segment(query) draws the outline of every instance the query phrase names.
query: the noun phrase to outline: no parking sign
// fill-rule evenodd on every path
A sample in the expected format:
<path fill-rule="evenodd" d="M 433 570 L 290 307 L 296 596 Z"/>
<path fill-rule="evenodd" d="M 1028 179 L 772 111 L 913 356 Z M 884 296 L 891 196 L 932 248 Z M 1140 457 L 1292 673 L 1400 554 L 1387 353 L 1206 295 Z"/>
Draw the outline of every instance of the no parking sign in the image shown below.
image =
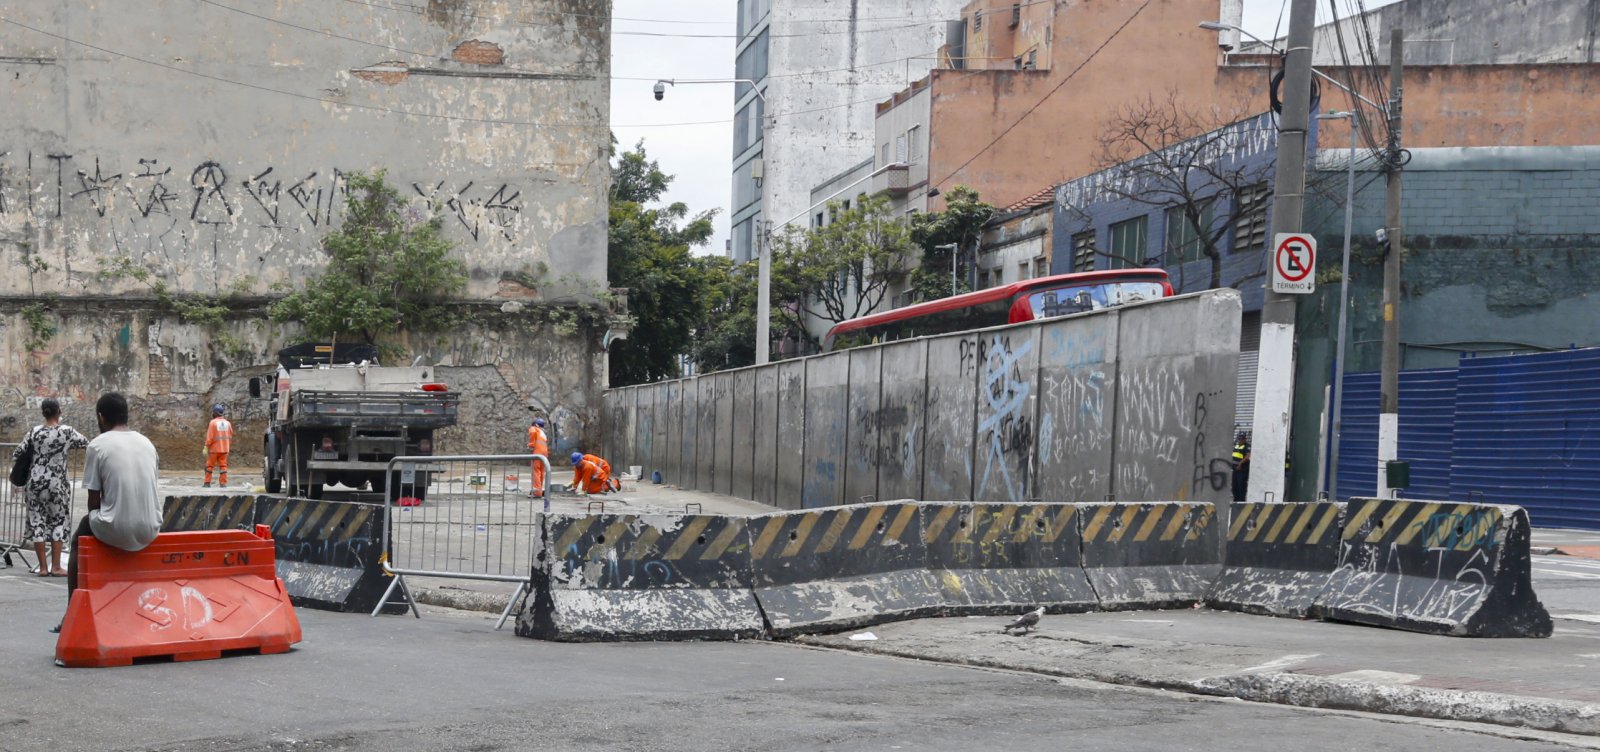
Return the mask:
<path fill-rule="evenodd" d="M 1277 293 L 1304 294 L 1314 292 L 1315 286 L 1314 270 L 1316 265 L 1316 239 L 1309 234 L 1295 233 L 1280 233 L 1275 236 L 1272 278 L 1272 290 Z"/>

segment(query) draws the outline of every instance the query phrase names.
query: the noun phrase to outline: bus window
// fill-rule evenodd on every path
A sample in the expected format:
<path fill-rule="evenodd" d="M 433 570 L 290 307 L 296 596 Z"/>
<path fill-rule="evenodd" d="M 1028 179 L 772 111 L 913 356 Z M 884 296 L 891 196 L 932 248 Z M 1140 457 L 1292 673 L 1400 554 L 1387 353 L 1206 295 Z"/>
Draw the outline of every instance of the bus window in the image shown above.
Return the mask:
<path fill-rule="evenodd" d="M 1134 281 L 1130 282 L 1071 285 L 1035 291 L 1028 296 L 1029 304 L 1035 319 L 1075 314 L 1135 302 L 1160 298 L 1164 296 L 1164 288 L 1159 281 Z"/>

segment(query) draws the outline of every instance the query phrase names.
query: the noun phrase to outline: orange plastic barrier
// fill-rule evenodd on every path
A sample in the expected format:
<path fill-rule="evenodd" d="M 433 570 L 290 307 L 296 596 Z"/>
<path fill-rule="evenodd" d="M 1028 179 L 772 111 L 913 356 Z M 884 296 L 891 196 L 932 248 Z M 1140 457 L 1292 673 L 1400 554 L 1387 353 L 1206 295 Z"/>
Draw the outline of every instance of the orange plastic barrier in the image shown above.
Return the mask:
<path fill-rule="evenodd" d="M 254 651 L 264 654 L 283 653 L 302 639 L 301 628 L 282 582 L 276 577 L 274 543 L 259 527 L 256 535 L 240 530 L 163 533 L 145 550 L 132 554 L 103 544 L 89 535 L 79 540 L 79 587 L 72 595 L 56 647 L 56 663 L 70 667 L 127 666 L 139 658 L 168 657 L 179 662 L 217 658 L 225 651 Z"/>

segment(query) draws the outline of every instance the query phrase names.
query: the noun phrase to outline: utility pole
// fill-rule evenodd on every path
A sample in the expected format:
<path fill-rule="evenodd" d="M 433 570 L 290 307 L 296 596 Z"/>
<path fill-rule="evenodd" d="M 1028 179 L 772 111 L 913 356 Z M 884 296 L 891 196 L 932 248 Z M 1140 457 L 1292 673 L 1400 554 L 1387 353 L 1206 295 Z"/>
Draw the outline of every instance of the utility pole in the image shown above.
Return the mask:
<path fill-rule="evenodd" d="M 1391 30 L 1390 51 L 1391 96 L 1388 105 L 1387 185 L 1386 230 L 1388 247 L 1384 265 L 1384 281 L 1382 299 L 1381 397 L 1378 438 L 1377 494 L 1382 498 L 1390 495 L 1386 474 L 1387 463 L 1398 458 L 1400 349 L 1398 312 L 1401 280 L 1402 237 L 1401 214 L 1402 180 L 1401 117 L 1403 32 L 1399 27 Z"/>
<path fill-rule="evenodd" d="M 1261 341 L 1251 442 L 1251 460 L 1247 499 L 1284 501 L 1288 431 L 1293 404 L 1296 296 L 1273 292 L 1269 284 L 1261 317 Z M 1302 224 L 1307 138 L 1310 115 L 1310 95 L 1312 48 L 1316 0 L 1292 0 L 1284 67 L 1270 239 L 1281 233 L 1299 232 Z"/>

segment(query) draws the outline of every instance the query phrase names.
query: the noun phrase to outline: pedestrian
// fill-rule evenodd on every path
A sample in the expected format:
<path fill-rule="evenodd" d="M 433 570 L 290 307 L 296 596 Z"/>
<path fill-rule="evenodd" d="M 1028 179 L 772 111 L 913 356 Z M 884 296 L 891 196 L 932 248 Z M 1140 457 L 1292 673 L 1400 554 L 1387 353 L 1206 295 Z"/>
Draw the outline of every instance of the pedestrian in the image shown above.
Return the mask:
<path fill-rule="evenodd" d="M 38 558 L 38 577 L 64 577 L 68 574 L 60 565 L 63 546 L 68 530 L 72 491 L 67 464 L 67 453 L 70 448 L 82 448 L 88 445 L 88 439 L 71 427 L 60 423 L 60 405 L 56 398 L 47 398 L 41 404 L 43 423 L 30 429 L 14 451 L 13 462 L 28 448 L 33 452 L 29 478 L 24 488 L 28 534 Z"/>
<path fill-rule="evenodd" d="M 531 454 L 542 456 L 548 459 L 549 451 L 548 438 L 545 431 L 546 422 L 544 418 L 535 417 L 528 430 L 528 448 Z M 545 463 L 535 460 L 531 462 L 532 485 L 530 493 L 533 498 L 542 498 L 545 493 L 546 472 Z"/>
<path fill-rule="evenodd" d="M 1245 500 L 1248 484 L 1250 453 L 1250 443 L 1248 435 L 1243 431 L 1239 431 L 1236 436 L 1232 457 L 1232 493 L 1234 502 L 1241 502 Z"/>
<path fill-rule="evenodd" d="M 573 452 L 570 458 L 574 468 L 574 478 L 572 487 L 580 493 L 595 494 L 621 490 L 620 483 L 612 478 L 610 464 L 598 455 Z"/>
<path fill-rule="evenodd" d="M 205 442 L 206 463 L 203 487 L 210 488 L 212 480 L 214 466 L 220 471 L 220 488 L 228 486 L 228 458 L 231 450 L 232 428 L 231 422 L 225 417 L 225 405 L 218 403 L 213 406 L 213 417 L 208 426 Z"/>
<path fill-rule="evenodd" d="M 88 514 L 82 518 L 73 535 L 68 564 L 67 580 L 69 599 L 78 585 L 79 539 L 91 535 L 103 544 L 131 552 L 141 551 L 159 535 L 162 516 L 159 488 L 158 454 L 153 444 L 143 435 L 129 428 L 129 410 L 126 398 L 112 391 L 101 396 L 95 405 L 100 434 L 88 443 L 84 471 L 84 486 L 88 492 Z M 50 631 L 60 633 L 59 624 Z"/>

